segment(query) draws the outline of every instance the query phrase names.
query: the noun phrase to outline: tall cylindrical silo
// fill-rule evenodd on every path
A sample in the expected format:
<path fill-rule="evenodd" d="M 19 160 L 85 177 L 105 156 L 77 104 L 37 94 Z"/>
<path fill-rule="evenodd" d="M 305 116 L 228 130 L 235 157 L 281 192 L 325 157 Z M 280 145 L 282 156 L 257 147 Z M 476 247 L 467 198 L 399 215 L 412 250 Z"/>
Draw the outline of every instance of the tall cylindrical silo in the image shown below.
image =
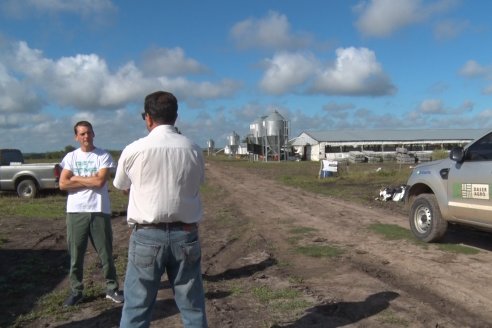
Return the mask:
<path fill-rule="evenodd" d="M 215 143 L 213 139 L 209 139 L 207 142 L 208 154 L 209 155 L 214 153 L 215 147 Z"/>
<path fill-rule="evenodd" d="M 279 155 L 283 146 L 284 146 L 288 137 L 288 125 L 283 116 L 275 110 L 263 121 L 267 143 L 274 155 Z"/>
<path fill-rule="evenodd" d="M 258 144 L 262 144 L 262 137 L 265 136 L 265 129 L 263 125 L 263 120 L 267 117 L 265 116 L 264 116 L 257 119 L 252 123 L 250 125 L 250 133 L 253 139 L 253 143 Z"/>
<path fill-rule="evenodd" d="M 227 144 L 230 150 L 231 154 L 231 155 L 235 155 L 237 153 L 239 145 L 239 140 L 240 138 L 238 134 L 234 131 L 228 136 L 227 137 Z"/>

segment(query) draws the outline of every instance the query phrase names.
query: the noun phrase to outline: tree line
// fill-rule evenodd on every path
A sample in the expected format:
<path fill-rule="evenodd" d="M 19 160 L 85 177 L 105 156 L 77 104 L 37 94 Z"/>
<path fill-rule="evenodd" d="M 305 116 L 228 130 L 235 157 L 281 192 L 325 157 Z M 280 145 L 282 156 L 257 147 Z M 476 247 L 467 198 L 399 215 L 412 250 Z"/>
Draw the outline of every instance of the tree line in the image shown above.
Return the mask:
<path fill-rule="evenodd" d="M 76 148 L 71 145 L 66 145 L 63 150 L 57 151 L 53 151 L 41 153 L 24 153 L 23 155 L 25 160 L 56 160 L 61 161 L 62 158 L 68 153 L 76 149 Z M 114 160 L 118 159 L 121 153 L 121 150 L 107 150 L 112 156 Z"/>

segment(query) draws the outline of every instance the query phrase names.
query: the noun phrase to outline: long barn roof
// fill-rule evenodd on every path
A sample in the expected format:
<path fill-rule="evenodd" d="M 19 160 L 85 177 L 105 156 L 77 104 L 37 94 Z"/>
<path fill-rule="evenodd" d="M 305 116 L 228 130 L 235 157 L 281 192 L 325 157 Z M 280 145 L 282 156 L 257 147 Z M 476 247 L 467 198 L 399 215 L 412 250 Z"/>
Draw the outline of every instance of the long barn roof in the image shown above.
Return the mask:
<path fill-rule="evenodd" d="M 492 129 L 385 129 L 381 130 L 341 130 L 319 131 L 304 131 L 299 137 L 304 134 L 319 142 L 339 142 L 390 141 L 416 141 L 461 140 L 473 140 L 483 135 Z"/>

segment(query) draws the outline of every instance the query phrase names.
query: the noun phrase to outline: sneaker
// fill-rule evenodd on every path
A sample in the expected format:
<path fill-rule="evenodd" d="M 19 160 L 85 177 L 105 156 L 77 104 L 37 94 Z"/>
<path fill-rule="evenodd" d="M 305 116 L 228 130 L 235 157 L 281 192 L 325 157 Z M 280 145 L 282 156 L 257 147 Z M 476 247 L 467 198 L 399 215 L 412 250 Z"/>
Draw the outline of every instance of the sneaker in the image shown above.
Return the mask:
<path fill-rule="evenodd" d="M 122 292 L 118 290 L 113 290 L 111 291 L 107 291 L 106 295 L 106 299 L 109 299 L 116 303 L 123 303 L 124 301 L 124 297 Z"/>
<path fill-rule="evenodd" d="M 72 294 L 64 301 L 63 306 L 66 307 L 73 306 L 78 304 L 82 301 L 83 297 L 84 296 L 80 293 L 76 294 Z"/>

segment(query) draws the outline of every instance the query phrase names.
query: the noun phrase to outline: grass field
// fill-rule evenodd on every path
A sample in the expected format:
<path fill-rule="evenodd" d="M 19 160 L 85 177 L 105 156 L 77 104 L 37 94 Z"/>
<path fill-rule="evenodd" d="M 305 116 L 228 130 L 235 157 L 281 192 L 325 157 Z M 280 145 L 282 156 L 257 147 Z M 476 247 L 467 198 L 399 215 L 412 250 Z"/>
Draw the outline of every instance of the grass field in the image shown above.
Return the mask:
<path fill-rule="evenodd" d="M 319 179 L 319 163 L 307 161 L 253 162 L 243 159 L 230 158 L 226 156 L 210 156 L 205 159 L 211 163 L 215 161 L 224 162 L 228 165 L 244 167 L 254 171 L 259 179 L 274 179 L 284 184 L 312 192 L 327 195 L 365 204 L 375 205 L 374 198 L 378 196 L 381 187 L 390 186 L 398 186 L 405 183 L 411 171 L 410 166 L 390 162 L 376 163 L 344 164 L 340 166 L 338 174 L 329 178 Z M 44 218 L 63 218 L 65 214 L 65 208 L 66 194 L 60 193 L 43 194 L 42 197 L 31 200 L 18 199 L 14 193 L 0 193 L 0 205 L 3 210 L 3 216 L 20 217 L 27 218 L 31 217 Z M 126 211 L 127 197 L 113 187 L 110 180 L 109 186 L 112 210 L 117 215 Z M 202 192 L 207 192 L 207 188 L 203 187 Z"/>
<path fill-rule="evenodd" d="M 327 195 L 365 204 L 374 202 L 374 198 L 378 196 L 381 187 L 391 186 L 396 187 L 400 185 L 405 184 L 412 170 L 411 166 L 394 162 L 368 163 L 359 163 L 355 164 L 349 163 L 341 164 L 338 169 L 340 171 L 334 176 L 322 179 L 319 179 L 319 175 L 320 163 L 308 161 L 254 162 L 243 160 L 232 159 L 224 156 L 211 156 L 206 159 L 212 162 L 215 161 L 224 161 L 231 165 L 235 165 L 245 167 L 255 172 L 259 178 L 264 178 L 273 179 L 290 186 L 297 187 L 312 192 Z"/>

